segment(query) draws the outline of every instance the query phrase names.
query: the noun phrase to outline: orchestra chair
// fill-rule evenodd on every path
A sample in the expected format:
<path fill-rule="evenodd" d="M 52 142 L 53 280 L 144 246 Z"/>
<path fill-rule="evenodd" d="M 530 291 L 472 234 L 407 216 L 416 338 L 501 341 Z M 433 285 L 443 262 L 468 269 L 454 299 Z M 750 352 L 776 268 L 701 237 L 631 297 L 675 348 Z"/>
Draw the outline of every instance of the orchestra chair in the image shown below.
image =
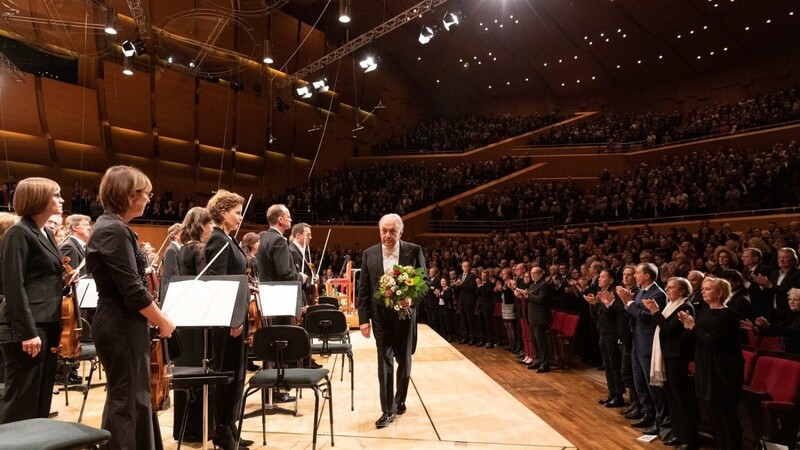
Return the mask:
<path fill-rule="evenodd" d="M 348 311 L 354 307 L 355 289 L 353 278 L 352 261 L 348 260 L 347 265 L 346 263 L 344 276 L 340 278 L 330 278 L 325 284 L 333 289 L 335 289 L 347 296 L 347 305 Z M 338 309 L 338 301 L 336 305 Z"/>
<path fill-rule="evenodd" d="M 107 430 L 99 429 L 77 423 L 48 419 L 38 418 L 14 422 L 0 425 L 0 450 L 62 450 L 93 449 L 109 441 L 111 434 Z"/>
<path fill-rule="evenodd" d="M 354 369 L 352 345 L 345 337 L 350 335 L 346 317 L 343 311 L 335 310 L 323 310 L 315 311 L 305 317 L 304 327 L 312 341 L 311 354 L 327 357 L 333 354 L 342 356 L 342 368 L 340 374 L 340 381 L 343 381 L 344 367 L 344 358 L 348 358 L 351 383 L 351 411 L 354 411 Z M 315 344 L 314 339 L 320 341 Z"/>
<path fill-rule="evenodd" d="M 275 368 L 264 368 L 255 373 L 250 379 L 242 400 L 242 410 L 240 416 L 238 429 L 242 430 L 242 424 L 246 399 L 256 392 L 261 391 L 262 403 L 261 408 L 263 445 L 266 445 L 266 427 L 265 422 L 266 412 L 265 391 L 276 388 L 293 389 L 313 389 L 315 396 L 315 405 L 313 427 L 312 450 L 316 449 L 320 407 L 320 396 L 328 403 L 331 439 L 331 446 L 334 447 L 332 390 L 328 369 L 286 368 L 293 363 L 299 363 L 311 355 L 311 347 L 308 334 L 302 327 L 287 325 L 275 325 L 258 329 L 253 340 L 253 352 L 255 356 L 265 362 L 264 367 L 267 367 L 267 362 L 271 363 Z"/>
<path fill-rule="evenodd" d="M 320 304 L 313 305 L 309 305 L 306 309 L 305 314 L 307 315 L 311 313 L 312 311 L 321 310 L 333 310 L 337 309 L 336 307 L 330 304 L 324 303 L 318 303 Z M 320 300 L 324 299 L 320 296 Z"/>
<path fill-rule="evenodd" d="M 95 346 L 92 340 L 92 335 L 91 326 L 87 320 L 81 317 L 81 353 L 78 357 L 72 358 L 66 358 L 60 355 L 59 356 L 63 363 L 64 377 L 64 386 L 59 390 L 64 391 L 65 397 L 65 405 L 69 407 L 69 399 L 68 395 L 69 389 L 77 389 L 83 391 L 83 397 L 79 415 L 78 422 L 82 422 L 82 417 L 90 388 L 93 375 L 98 368 L 99 360 Z M 89 374 L 84 384 L 69 386 L 69 375 L 74 367 L 78 366 L 81 362 L 88 362 L 90 366 Z"/>
<path fill-rule="evenodd" d="M 319 296 L 318 300 L 318 304 L 321 305 L 329 305 L 336 309 L 340 308 L 339 307 L 339 304 L 337 299 L 333 297 L 325 296 Z"/>

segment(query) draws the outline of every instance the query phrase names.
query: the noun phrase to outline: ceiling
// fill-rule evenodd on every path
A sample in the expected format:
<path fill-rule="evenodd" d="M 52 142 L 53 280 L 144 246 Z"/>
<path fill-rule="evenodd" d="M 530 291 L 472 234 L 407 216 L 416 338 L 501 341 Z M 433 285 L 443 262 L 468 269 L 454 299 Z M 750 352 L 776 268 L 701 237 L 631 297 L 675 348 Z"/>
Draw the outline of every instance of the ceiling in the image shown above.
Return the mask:
<path fill-rule="evenodd" d="M 800 40 L 800 2 L 795 0 L 451 0 L 355 52 L 357 58 L 369 50 L 378 54 L 384 63 L 378 70 L 400 71 L 436 107 L 456 98 L 466 102 L 535 93 L 553 97 L 571 97 L 611 88 L 624 88 L 671 79 L 701 75 L 723 67 L 746 63 L 795 48 Z M 265 19 L 251 12 L 275 8 L 324 32 L 333 48 L 372 29 L 420 2 L 413 0 L 351 0 L 353 21 L 346 26 L 338 22 L 339 0 L 270 0 L 237 0 L 244 14 L 224 22 L 227 28 L 218 42 L 230 42 L 238 54 L 255 61 L 262 38 L 251 34 L 250 25 L 264 29 Z M 73 27 L 71 39 L 64 26 L 53 26 L 53 18 L 83 22 L 103 23 L 106 2 L 128 17 L 131 13 L 124 0 L 95 1 L 91 0 L 10 0 L 3 3 L 2 12 L 45 18 L 50 22 L 34 26 L 26 22 L 2 21 L 0 27 L 27 42 L 38 41 L 37 49 L 68 49 L 73 55 L 106 55 L 114 42 L 102 37 L 102 26 L 96 27 L 88 37 L 80 27 Z M 153 0 L 141 0 L 145 11 L 153 12 L 160 27 L 159 48 L 162 52 L 181 46 L 202 44 L 205 38 L 188 39 L 182 36 L 204 27 L 213 30 L 220 22 L 227 0 L 213 0 L 164 2 Z M 447 11 L 460 10 L 465 16 L 459 26 L 450 32 L 441 31 L 425 46 L 416 41 L 423 24 L 441 20 Z M 240 60 L 226 52 L 207 52 L 206 62 L 219 58 L 219 75 L 239 70 Z M 210 8 L 223 11 L 208 16 L 209 25 L 198 22 L 198 12 L 187 10 L 190 4 L 207 13 Z M 124 27 L 133 29 L 129 18 Z M 293 49 L 282 49 L 286 55 Z"/>
<path fill-rule="evenodd" d="M 388 34 L 374 43 L 372 49 L 395 62 L 429 99 L 438 104 L 452 98 L 483 99 L 500 96 L 512 96 L 533 91 L 556 96 L 572 96 L 608 88 L 622 88 L 686 76 L 695 76 L 723 67 L 738 64 L 794 47 L 800 42 L 800 2 L 793 0 L 498 0 L 451 0 L 430 13 Z M 352 0 L 353 21 L 346 27 L 338 23 L 338 1 L 312 1 L 291 1 L 282 11 L 313 25 L 319 18 L 318 26 L 336 46 L 345 41 L 347 27 L 351 37 L 360 35 L 417 3 L 412 0 Z M 467 16 L 453 32 L 440 31 L 426 46 L 416 42 L 422 24 L 441 19 L 445 12 L 458 8 Z"/>

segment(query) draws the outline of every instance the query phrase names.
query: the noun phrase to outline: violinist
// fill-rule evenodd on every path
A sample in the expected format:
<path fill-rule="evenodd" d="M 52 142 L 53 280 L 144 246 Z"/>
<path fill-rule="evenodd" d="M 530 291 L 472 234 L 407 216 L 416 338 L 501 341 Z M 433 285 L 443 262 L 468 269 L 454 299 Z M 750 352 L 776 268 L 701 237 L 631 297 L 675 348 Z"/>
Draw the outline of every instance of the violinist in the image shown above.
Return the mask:
<path fill-rule="evenodd" d="M 234 372 L 234 380 L 229 384 L 215 386 L 211 399 L 216 421 L 216 427 L 213 443 L 225 450 L 235 449 L 239 434 L 236 426 L 241 406 L 245 374 L 244 325 L 233 328 L 218 328 L 213 330 L 211 368 L 219 372 L 230 371 Z M 205 259 L 210 263 L 205 274 L 210 275 L 245 275 L 247 260 L 245 255 L 232 235 L 238 230 L 243 218 L 243 211 L 244 198 L 237 194 L 220 189 L 209 201 L 207 207 L 214 224 L 212 232 L 205 247 Z M 241 439 L 239 449 L 252 445 L 252 441 Z M 242 317 L 243 324 L 246 318 Z"/>
<path fill-rule="evenodd" d="M 249 232 L 244 235 L 241 244 L 241 246 L 247 258 L 247 269 L 250 269 L 251 276 L 256 280 L 258 280 L 258 261 L 256 257 L 256 254 L 258 250 L 260 239 L 259 235 L 253 232 Z"/>
<path fill-rule="evenodd" d="M 95 280 L 99 298 L 93 324 L 93 336 L 98 355 L 107 372 L 107 393 L 101 427 L 111 432 L 111 438 L 107 445 L 112 449 L 156 449 L 157 422 L 151 408 L 150 361 L 150 334 L 148 322 L 157 327 L 161 337 L 170 337 L 176 326 L 163 314 L 147 289 L 145 274 L 147 259 L 138 246 L 136 234 L 127 225 L 134 218 L 141 216 L 152 195 L 152 182 L 139 170 L 129 166 L 113 166 L 106 171 L 100 183 L 99 194 L 105 212 L 98 218 L 87 246 L 86 257 L 88 271 Z"/>
<path fill-rule="evenodd" d="M 85 248 L 90 236 L 92 230 L 90 217 L 79 214 L 74 214 L 67 217 L 66 222 L 68 237 L 61 242 L 59 246 L 59 250 L 62 256 L 66 256 L 70 258 L 70 265 L 73 267 L 80 267 L 85 257 Z M 85 265 L 80 271 L 81 276 L 87 275 Z"/>
<path fill-rule="evenodd" d="M 0 346 L 4 362 L 5 393 L 0 402 L 0 424 L 34 418 L 47 418 L 49 414 L 55 378 L 57 355 L 48 349 L 58 345 L 61 330 L 60 313 L 64 283 L 61 259 L 52 233 L 44 228 L 49 216 L 61 214 L 63 202 L 58 184 L 47 178 L 27 178 L 18 183 L 14 197 L 15 212 L 23 218 L 9 229 L 3 239 L 0 265 L 2 269 L 2 291 L 5 297 L 0 306 Z"/>
<path fill-rule="evenodd" d="M 309 225 L 305 223 L 298 223 L 293 226 L 291 230 L 291 242 L 289 248 L 296 271 L 304 274 L 308 277 L 303 284 L 303 312 L 309 305 L 313 304 L 312 296 L 315 285 L 312 281 L 314 274 L 310 267 L 310 252 L 308 248 L 312 237 L 311 229 Z"/>
<path fill-rule="evenodd" d="M 170 242 L 164 253 L 161 266 L 162 268 L 161 294 L 162 296 L 166 293 L 166 288 L 171 278 L 179 274 L 179 262 L 178 264 L 179 253 L 182 245 L 180 237 L 181 227 L 181 223 L 175 223 L 168 228 L 168 238 Z"/>

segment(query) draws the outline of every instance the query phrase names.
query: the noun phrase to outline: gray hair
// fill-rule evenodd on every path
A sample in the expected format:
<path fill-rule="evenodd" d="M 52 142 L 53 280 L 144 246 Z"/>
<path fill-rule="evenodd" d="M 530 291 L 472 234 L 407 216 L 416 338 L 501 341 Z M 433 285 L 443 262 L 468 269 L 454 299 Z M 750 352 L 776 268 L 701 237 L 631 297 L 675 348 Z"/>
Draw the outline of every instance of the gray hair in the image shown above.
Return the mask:
<path fill-rule="evenodd" d="M 385 215 L 380 218 L 378 225 L 379 227 L 387 221 L 394 221 L 397 226 L 398 232 L 403 232 L 404 226 L 402 219 L 399 215 L 394 213 L 390 213 Z"/>

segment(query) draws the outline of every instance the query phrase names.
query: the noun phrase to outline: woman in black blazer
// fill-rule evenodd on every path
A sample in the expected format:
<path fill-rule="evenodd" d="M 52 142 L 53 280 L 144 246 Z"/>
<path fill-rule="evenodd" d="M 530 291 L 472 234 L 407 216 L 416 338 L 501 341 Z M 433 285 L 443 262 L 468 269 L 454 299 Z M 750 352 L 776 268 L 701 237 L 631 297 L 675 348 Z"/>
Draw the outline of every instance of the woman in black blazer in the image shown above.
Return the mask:
<path fill-rule="evenodd" d="M 695 409 L 688 372 L 688 366 L 693 350 L 687 345 L 690 341 L 685 335 L 685 328 L 679 317 L 681 313 L 694 315 L 693 307 L 688 299 L 692 292 L 691 284 L 687 279 L 680 277 L 672 277 L 667 281 L 666 292 L 668 303 L 664 311 L 660 310 L 658 305 L 653 299 L 643 299 L 643 303 L 652 315 L 652 320 L 657 326 L 657 340 L 654 336 L 652 359 L 661 358 L 651 364 L 651 384 L 663 386 L 673 429 L 674 438 L 665 440 L 664 445 L 682 445 L 689 449 L 700 449 L 700 444 L 696 426 Z"/>
<path fill-rule="evenodd" d="M 18 183 L 14 197 L 15 212 L 23 218 L 8 230 L 3 239 L 0 265 L 2 274 L 2 291 L 5 297 L 0 306 L 0 347 L 4 359 L 5 393 L 0 401 L 0 424 L 34 418 L 47 418 L 49 414 L 55 378 L 57 355 L 49 349 L 58 346 L 61 328 L 60 315 L 64 284 L 61 257 L 51 232 L 45 229 L 45 224 L 50 215 L 61 214 L 63 202 L 58 184 L 46 178 L 27 178 Z"/>
<path fill-rule="evenodd" d="M 233 371 L 235 376 L 231 384 L 216 386 L 211 397 L 215 414 L 216 424 L 214 443 L 226 450 L 233 449 L 239 434 L 236 427 L 240 410 L 245 374 L 244 325 L 234 328 L 215 329 L 213 333 L 212 352 L 212 368 L 216 371 Z M 243 219 L 242 212 L 244 200 L 240 195 L 220 189 L 208 202 L 207 208 L 215 225 L 206 244 L 204 254 L 208 265 L 206 275 L 244 275 L 248 259 L 232 235 L 236 232 Z M 253 441 L 241 440 L 240 445 L 252 445 Z M 242 317 L 242 323 L 246 322 L 246 317 Z"/>
<path fill-rule="evenodd" d="M 107 372 L 107 393 L 101 426 L 112 433 L 107 447 L 114 449 L 153 449 L 161 445 L 157 422 L 151 408 L 150 371 L 150 330 L 148 322 L 157 327 L 161 337 L 170 337 L 176 326 L 161 311 L 148 290 L 145 275 L 148 263 L 138 244 L 138 238 L 128 225 L 129 221 L 142 215 L 151 195 L 151 181 L 138 169 L 127 166 L 113 166 L 106 171 L 100 183 L 99 194 L 105 211 L 97 220 L 87 246 L 86 266 L 96 283 L 99 299 L 92 325 L 92 333 L 98 355 Z"/>

